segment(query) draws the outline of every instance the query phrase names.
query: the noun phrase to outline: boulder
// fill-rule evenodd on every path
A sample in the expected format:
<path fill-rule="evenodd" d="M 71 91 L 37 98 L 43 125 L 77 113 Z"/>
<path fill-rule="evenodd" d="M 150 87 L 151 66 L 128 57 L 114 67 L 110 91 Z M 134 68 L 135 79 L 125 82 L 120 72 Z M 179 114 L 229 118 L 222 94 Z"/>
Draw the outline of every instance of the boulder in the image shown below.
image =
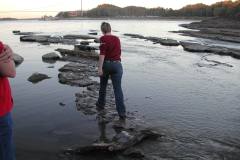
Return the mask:
<path fill-rule="evenodd" d="M 179 46 L 180 44 L 177 40 L 169 39 L 160 39 L 159 42 L 161 45 L 170 46 Z"/>
<path fill-rule="evenodd" d="M 28 82 L 29 81 L 35 84 L 36 83 L 37 83 L 46 79 L 50 79 L 52 77 L 47 76 L 46 74 L 38 73 L 34 73 L 28 78 Z"/>
<path fill-rule="evenodd" d="M 42 60 L 44 61 L 45 60 L 55 60 L 55 61 L 60 59 L 60 57 L 57 53 L 53 52 L 49 53 L 48 53 L 42 56 Z"/>
<path fill-rule="evenodd" d="M 82 87 L 86 87 L 90 85 L 94 84 L 94 81 L 90 79 L 87 75 L 77 73 L 69 72 L 61 72 L 63 73 L 59 73 L 58 78 L 59 78 L 59 82 L 63 84 L 67 84 L 69 85 Z"/>
<path fill-rule="evenodd" d="M 24 60 L 25 59 L 21 56 L 15 53 L 13 55 L 13 59 L 15 63 L 16 66 L 20 65 Z"/>

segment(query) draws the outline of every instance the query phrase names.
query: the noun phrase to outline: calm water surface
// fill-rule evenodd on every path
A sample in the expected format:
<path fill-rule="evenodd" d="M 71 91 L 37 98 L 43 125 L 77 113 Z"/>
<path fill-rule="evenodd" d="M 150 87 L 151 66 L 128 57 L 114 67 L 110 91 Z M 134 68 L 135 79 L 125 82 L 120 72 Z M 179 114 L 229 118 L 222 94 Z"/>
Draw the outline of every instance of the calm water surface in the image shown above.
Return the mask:
<path fill-rule="evenodd" d="M 130 20 L 110 20 L 115 34 L 120 36 L 122 43 L 124 72 L 123 85 L 128 110 L 135 111 L 151 126 L 166 134 L 166 139 L 140 146 L 145 152 L 152 156 L 173 159 L 217 159 L 237 160 L 240 156 L 240 85 L 239 81 L 240 75 L 240 61 L 229 57 L 224 57 L 202 53 L 191 53 L 183 51 L 182 47 L 168 47 L 142 40 L 123 36 L 124 33 L 134 33 L 149 36 L 167 37 L 179 40 L 197 41 L 202 43 L 239 48 L 236 44 L 180 36 L 180 35 L 167 32 L 183 29 L 177 25 L 184 23 L 190 23 L 191 21 L 164 20 L 160 21 L 154 20 L 144 20 L 140 21 Z M 15 52 L 23 56 L 25 60 L 17 69 L 17 77 L 11 81 L 15 102 L 15 108 L 13 113 L 15 124 L 15 138 L 18 160 L 49 160 L 60 159 L 56 156 L 60 150 L 69 146 L 89 144 L 100 137 L 95 117 L 84 115 L 77 111 L 74 103 L 75 99 L 74 94 L 82 90 L 81 88 L 67 86 L 58 83 L 58 69 L 63 66 L 66 62 L 57 62 L 52 69 L 47 67 L 52 65 L 42 62 L 41 56 L 58 48 L 72 48 L 72 46 L 60 45 L 43 46 L 36 43 L 20 43 L 19 36 L 12 35 L 12 30 L 44 32 L 43 34 L 59 35 L 70 34 L 87 34 L 90 29 L 98 29 L 101 21 L 95 20 L 85 20 L 81 21 L 26 21 L 0 22 L 0 39 L 11 46 Z M 34 85 L 26 80 L 34 72 L 47 73 L 51 78 Z M 211 66 L 202 57 L 206 56 L 209 60 L 215 60 L 233 65 L 232 69 L 223 65 Z M 59 106 L 60 101 L 67 106 Z M 198 64 L 205 64 L 200 68 Z"/>

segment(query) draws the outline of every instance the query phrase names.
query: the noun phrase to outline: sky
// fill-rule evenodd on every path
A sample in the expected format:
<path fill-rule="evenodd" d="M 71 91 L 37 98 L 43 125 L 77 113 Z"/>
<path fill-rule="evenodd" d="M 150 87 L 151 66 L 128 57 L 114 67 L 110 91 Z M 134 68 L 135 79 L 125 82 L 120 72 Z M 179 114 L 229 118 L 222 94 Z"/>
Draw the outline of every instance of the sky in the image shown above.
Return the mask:
<path fill-rule="evenodd" d="M 35 1 L 37 0 L 0 0 L 0 18 L 6 17 L 23 18 L 36 18 L 40 17 L 44 15 L 50 15 L 55 16 L 58 11 L 67 11 L 80 10 L 81 6 L 81 0 L 41 0 Z M 143 0 L 82 0 L 83 4 L 83 10 L 86 10 L 94 8 L 98 5 L 101 4 L 106 3 L 116 5 L 120 7 L 130 6 L 134 5 L 135 6 L 140 6 L 149 8 L 156 7 L 160 7 L 178 9 L 188 4 L 203 3 L 208 5 L 222 0 L 147 0 L 149 1 Z M 30 12 L 21 12 L 23 11 L 32 11 Z M 31 12 L 33 11 L 41 11 L 39 12 Z"/>

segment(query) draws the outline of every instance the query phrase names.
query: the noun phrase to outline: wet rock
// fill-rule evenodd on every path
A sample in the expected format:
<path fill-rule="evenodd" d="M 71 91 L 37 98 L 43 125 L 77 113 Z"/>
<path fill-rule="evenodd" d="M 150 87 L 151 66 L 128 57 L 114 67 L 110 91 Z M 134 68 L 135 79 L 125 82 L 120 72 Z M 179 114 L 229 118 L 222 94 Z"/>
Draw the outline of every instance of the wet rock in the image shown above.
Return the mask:
<path fill-rule="evenodd" d="M 61 102 L 59 104 L 60 106 L 64 106 L 67 105 Z"/>
<path fill-rule="evenodd" d="M 240 59 L 240 50 L 223 47 L 217 46 L 210 46 L 196 43 L 186 42 L 182 42 L 181 40 L 180 44 L 183 46 L 184 50 L 191 52 L 201 52 L 210 53 L 226 56 L 230 56 L 234 58 Z"/>
<path fill-rule="evenodd" d="M 161 44 L 167 46 L 179 46 L 180 45 L 178 41 L 171 39 L 162 39 L 158 42 Z"/>
<path fill-rule="evenodd" d="M 13 34 L 18 35 L 27 35 L 25 36 L 30 35 L 38 34 L 38 32 L 24 32 L 18 31 L 20 32 L 16 31 L 17 32 Z"/>
<path fill-rule="evenodd" d="M 71 72 L 78 73 L 89 72 L 91 71 L 88 65 L 87 64 L 77 63 L 72 62 L 70 63 L 69 63 L 65 65 L 61 68 L 58 70 L 61 72 Z"/>
<path fill-rule="evenodd" d="M 52 37 L 48 37 L 48 40 L 46 40 L 50 43 L 62 43 L 63 39 L 61 36 L 56 36 Z"/>
<path fill-rule="evenodd" d="M 208 31 L 204 30 L 198 31 L 185 30 L 181 30 L 179 31 L 175 31 L 172 33 L 180 33 L 182 35 L 186 36 L 190 36 L 194 37 L 210 39 L 224 41 L 238 43 L 240 43 L 240 35 L 239 37 L 233 36 L 223 35 L 220 33 L 215 33 L 212 31 Z"/>
<path fill-rule="evenodd" d="M 211 39 L 216 40 L 226 41 L 231 42 L 240 43 L 240 30 L 239 32 L 240 25 L 239 21 L 231 19 L 209 18 L 211 19 L 206 19 L 199 22 L 195 22 L 188 24 L 181 24 L 180 26 L 190 29 L 198 30 L 199 31 L 187 30 L 176 31 L 175 33 L 180 33 L 187 36 L 191 36 L 195 37 Z"/>
<path fill-rule="evenodd" d="M 145 157 L 144 153 L 140 150 L 132 148 L 128 149 L 123 152 L 123 155 L 131 158 L 141 158 Z"/>
<path fill-rule="evenodd" d="M 46 68 L 54 68 L 54 66 L 49 66 Z"/>
<path fill-rule="evenodd" d="M 20 30 L 16 30 L 12 31 L 13 34 L 17 34 L 21 32 Z"/>
<path fill-rule="evenodd" d="M 95 44 L 96 43 L 100 43 L 100 39 L 94 39 Z"/>
<path fill-rule="evenodd" d="M 21 36 L 20 38 L 20 41 L 27 42 L 39 42 L 43 43 L 44 42 L 48 42 L 48 38 L 51 36 L 47 35 L 46 36 L 44 35 L 29 35 L 25 36 Z"/>
<path fill-rule="evenodd" d="M 98 33 L 96 32 L 91 32 L 87 34 L 91 35 L 98 35 Z"/>
<path fill-rule="evenodd" d="M 88 51 L 89 52 L 97 50 L 97 48 L 85 45 L 75 45 L 74 48 L 75 51 Z"/>
<path fill-rule="evenodd" d="M 180 45 L 178 41 L 171 39 L 167 38 L 151 37 L 145 37 L 141 35 L 135 34 L 124 34 L 125 36 L 129 36 L 133 38 L 145 39 L 146 40 L 151 41 L 155 44 L 160 43 L 161 45 L 170 46 L 176 46 Z"/>
<path fill-rule="evenodd" d="M 88 41 L 81 41 L 80 44 L 83 45 L 89 45 L 91 43 Z"/>
<path fill-rule="evenodd" d="M 20 65 L 24 60 L 25 59 L 21 56 L 15 53 L 13 55 L 13 59 L 15 63 L 16 66 Z"/>
<path fill-rule="evenodd" d="M 51 60 L 55 61 L 60 59 L 60 56 L 54 52 L 50 52 L 52 53 L 48 53 L 42 56 L 42 60 L 44 61 L 48 61 Z"/>
<path fill-rule="evenodd" d="M 48 42 L 40 42 L 41 45 L 50 45 L 52 43 Z"/>
<path fill-rule="evenodd" d="M 59 82 L 63 84 L 66 84 L 74 86 L 84 87 L 94 84 L 94 81 L 92 80 L 86 75 L 80 73 L 66 72 L 61 72 L 63 73 L 59 73 L 58 78 L 59 78 Z"/>
<path fill-rule="evenodd" d="M 90 39 L 94 39 L 96 38 L 91 36 L 85 35 L 76 35 L 71 34 L 63 36 L 63 38 L 68 39 L 82 39 L 86 40 Z"/>
<path fill-rule="evenodd" d="M 123 131 L 119 133 L 114 136 L 111 142 L 107 143 L 93 143 L 92 145 L 79 147 L 73 150 L 72 151 L 76 154 L 90 154 L 98 152 L 122 152 L 130 148 L 138 143 L 142 142 L 143 140 L 147 138 L 151 138 L 148 134 L 144 134 L 148 132 L 142 132 L 141 130 L 139 131 L 133 131 L 135 132 L 127 131 Z M 158 134 L 158 138 L 160 135 L 161 134 Z M 139 156 L 141 153 L 137 155 Z"/>
<path fill-rule="evenodd" d="M 60 49 L 56 49 L 56 51 L 60 52 L 62 56 L 71 56 L 80 57 L 87 58 L 91 59 L 98 60 L 99 55 L 98 54 L 98 53 L 91 51 L 93 52 L 83 51 L 79 51 L 66 49 L 62 49 L 58 48 Z"/>
<path fill-rule="evenodd" d="M 28 78 L 28 82 L 29 81 L 35 84 L 36 83 L 37 83 L 46 79 L 50 79 L 52 77 L 50 77 L 45 74 L 38 73 L 34 73 Z"/>

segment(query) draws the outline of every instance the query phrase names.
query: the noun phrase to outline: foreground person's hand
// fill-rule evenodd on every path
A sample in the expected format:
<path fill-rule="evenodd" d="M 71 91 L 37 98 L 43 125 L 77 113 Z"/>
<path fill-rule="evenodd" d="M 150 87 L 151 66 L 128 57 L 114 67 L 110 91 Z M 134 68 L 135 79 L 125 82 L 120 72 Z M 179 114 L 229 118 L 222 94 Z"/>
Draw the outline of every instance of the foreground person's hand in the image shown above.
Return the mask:
<path fill-rule="evenodd" d="M 6 63 L 7 63 L 13 59 L 13 51 L 12 50 L 8 45 L 4 45 L 4 50 L 1 54 L 0 57 L 0 61 Z"/>

